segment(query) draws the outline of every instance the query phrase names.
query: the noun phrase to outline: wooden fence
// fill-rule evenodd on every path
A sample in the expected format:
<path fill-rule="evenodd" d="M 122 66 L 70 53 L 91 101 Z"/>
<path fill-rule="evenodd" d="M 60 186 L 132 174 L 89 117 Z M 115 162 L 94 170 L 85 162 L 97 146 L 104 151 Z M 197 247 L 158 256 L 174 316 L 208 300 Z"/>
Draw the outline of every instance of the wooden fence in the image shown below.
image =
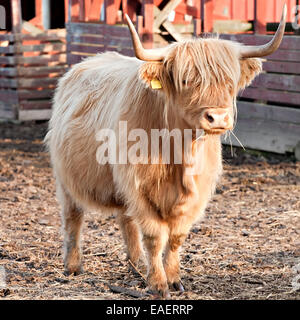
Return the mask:
<path fill-rule="evenodd" d="M 36 36 L 23 34 L 0 34 L 0 40 L 1 44 L 0 49 L 0 118 L 27 120 L 49 119 L 51 112 L 51 100 L 58 78 L 67 70 L 66 57 L 65 30 L 53 33 L 44 33 Z"/>
<path fill-rule="evenodd" d="M 245 147 L 280 153 L 290 152 L 294 152 L 296 147 L 299 148 L 300 134 L 300 37 L 286 35 L 283 40 L 279 49 L 273 54 L 267 57 L 263 65 L 264 72 L 256 78 L 249 88 L 247 88 L 240 94 L 238 104 L 238 117 L 237 126 L 234 131 Z M 220 37 L 252 45 L 255 44 L 262 44 L 268 42 L 272 36 L 262 35 L 242 35 L 223 35 Z M 233 145 L 239 145 L 239 142 L 233 138 Z"/>
<path fill-rule="evenodd" d="M 68 23 L 66 27 L 67 31 L 67 59 L 68 65 L 71 65 L 81 61 L 85 57 L 98 53 L 108 51 L 116 51 L 122 54 L 132 56 L 133 54 L 132 43 L 128 27 L 124 25 L 111 25 L 92 23 L 79 23 Z"/>

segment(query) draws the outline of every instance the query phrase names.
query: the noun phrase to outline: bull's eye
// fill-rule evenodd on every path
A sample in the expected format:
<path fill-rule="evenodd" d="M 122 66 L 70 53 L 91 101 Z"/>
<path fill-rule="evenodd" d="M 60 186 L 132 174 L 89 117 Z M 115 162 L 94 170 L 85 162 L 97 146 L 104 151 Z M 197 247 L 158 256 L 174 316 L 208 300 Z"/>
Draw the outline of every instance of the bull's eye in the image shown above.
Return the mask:
<path fill-rule="evenodd" d="M 186 80 L 184 80 L 182 81 L 183 85 L 187 85 L 188 83 L 188 81 Z"/>

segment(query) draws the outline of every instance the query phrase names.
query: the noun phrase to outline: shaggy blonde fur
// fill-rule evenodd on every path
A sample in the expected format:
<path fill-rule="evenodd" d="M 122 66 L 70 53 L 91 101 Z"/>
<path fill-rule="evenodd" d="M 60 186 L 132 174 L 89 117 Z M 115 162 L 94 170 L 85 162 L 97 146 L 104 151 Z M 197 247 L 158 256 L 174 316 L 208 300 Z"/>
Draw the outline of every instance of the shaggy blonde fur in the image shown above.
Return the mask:
<path fill-rule="evenodd" d="M 179 249 L 186 237 L 192 224 L 203 216 L 205 208 L 214 190 L 222 169 L 220 134 L 209 134 L 202 138 L 193 140 L 189 157 L 193 163 L 173 164 L 161 164 L 161 153 L 157 159 L 160 164 L 109 164 L 101 165 L 97 162 L 96 153 L 100 143 L 96 139 L 97 132 L 101 129 L 106 128 L 114 130 L 117 137 L 119 121 L 127 121 L 128 131 L 139 128 L 144 129 L 151 141 L 150 133 L 151 129 L 192 129 L 201 128 L 200 122 L 206 109 L 226 108 L 232 117 L 235 112 L 235 98 L 239 89 L 245 87 L 261 70 L 261 61 L 257 59 L 241 60 L 239 56 L 239 44 L 217 39 L 202 39 L 169 45 L 168 53 L 163 62 L 144 62 L 114 53 L 105 53 L 87 59 L 71 68 L 60 81 L 54 98 L 53 111 L 48 133 L 45 140 L 50 151 L 52 164 L 58 187 L 58 196 L 63 210 L 62 215 L 65 233 L 65 251 L 64 258 L 66 271 L 78 273 L 81 268 L 80 245 L 80 229 L 82 222 L 82 210 L 87 207 L 111 212 L 117 210 L 124 238 L 127 245 L 129 258 L 136 265 L 143 254 L 141 234 L 148 258 L 148 278 L 151 288 L 165 298 L 169 296 L 169 287 L 178 290 L 183 290 L 179 273 Z M 150 85 L 152 79 L 158 79 L 162 85 L 162 90 L 153 90 Z M 196 170 L 197 174 L 192 175 L 188 173 L 191 168 Z M 172 152 L 178 152 L 171 143 Z M 161 257 L 165 249 L 164 262 Z M 118 142 L 117 149 L 123 145 Z M 133 143 L 128 142 L 128 149 Z"/>

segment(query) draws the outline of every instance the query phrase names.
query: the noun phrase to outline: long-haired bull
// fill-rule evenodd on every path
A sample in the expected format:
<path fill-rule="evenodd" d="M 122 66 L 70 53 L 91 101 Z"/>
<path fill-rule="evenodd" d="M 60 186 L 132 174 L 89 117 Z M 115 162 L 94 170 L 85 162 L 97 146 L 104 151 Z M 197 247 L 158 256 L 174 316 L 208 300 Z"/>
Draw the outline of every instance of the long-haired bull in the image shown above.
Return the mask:
<path fill-rule="evenodd" d="M 60 80 L 54 98 L 53 113 L 46 138 L 57 183 L 57 195 L 62 208 L 62 217 L 64 232 L 64 262 L 67 273 L 80 273 L 82 263 L 80 237 L 84 208 L 95 208 L 101 211 L 117 212 L 117 216 L 127 248 L 128 257 L 134 265 L 138 265 L 145 249 L 147 254 L 149 287 L 163 297 L 169 297 L 169 289 L 181 290 L 179 251 L 193 223 L 201 218 L 222 171 L 220 135 L 233 128 L 235 116 L 235 100 L 239 90 L 249 85 L 255 76 L 261 72 L 261 57 L 271 54 L 279 47 L 284 33 L 286 11 L 284 7 L 281 22 L 275 35 L 269 43 L 259 46 L 247 46 L 237 43 L 213 38 L 189 40 L 173 44 L 161 49 L 144 49 L 131 21 L 127 18 L 136 58 L 126 57 L 116 53 L 99 54 L 73 66 Z M 128 131 L 142 128 L 150 140 L 151 129 L 186 130 L 204 129 L 206 135 L 198 137 L 193 136 L 187 158 L 193 159 L 187 163 L 184 158 L 181 164 L 171 162 L 167 164 L 160 161 L 154 164 L 112 163 L 101 164 L 97 150 L 101 144 L 96 137 L 100 129 L 109 129 L 117 132 L 121 121 L 126 122 Z M 117 151 L 123 147 L 122 141 L 117 140 Z M 171 152 L 180 152 L 172 143 Z M 194 174 L 190 174 L 190 169 L 195 169 Z M 133 145 L 130 141 L 127 148 Z"/>

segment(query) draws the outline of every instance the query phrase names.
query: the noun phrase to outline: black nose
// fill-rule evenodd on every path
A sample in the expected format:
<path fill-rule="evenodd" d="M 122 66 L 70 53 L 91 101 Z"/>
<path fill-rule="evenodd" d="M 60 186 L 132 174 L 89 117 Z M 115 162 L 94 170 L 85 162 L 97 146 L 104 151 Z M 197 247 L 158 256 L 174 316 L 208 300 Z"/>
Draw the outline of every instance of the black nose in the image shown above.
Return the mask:
<path fill-rule="evenodd" d="M 214 121 L 214 117 L 207 112 L 205 115 L 205 118 L 211 123 L 215 122 Z"/>

